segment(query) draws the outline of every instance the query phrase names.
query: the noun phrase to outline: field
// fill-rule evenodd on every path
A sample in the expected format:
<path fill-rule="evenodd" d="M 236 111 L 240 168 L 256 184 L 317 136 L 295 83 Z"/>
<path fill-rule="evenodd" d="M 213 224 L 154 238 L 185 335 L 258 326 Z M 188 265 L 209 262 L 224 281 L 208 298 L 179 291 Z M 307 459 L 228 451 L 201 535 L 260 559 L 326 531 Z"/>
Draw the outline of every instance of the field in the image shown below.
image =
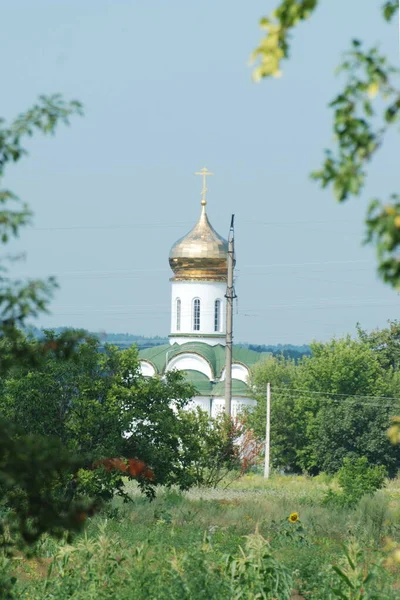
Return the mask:
<path fill-rule="evenodd" d="M 314 478 L 273 476 L 267 483 L 258 475 L 244 477 L 226 489 L 194 489 L 184 494 L 165 489 L 151 504 L 131 485 L 132 502 L 124 504 L 117 499 L 102 513 L 88 520 L 85 532 L 74 539 L 71 545 L 46 538 L 38 545 L 37 554 L 29 559 L 16 558 L 12 567 L 17 578 L 16 597 L 32 600 L 73 598 L 81 600 L 114 598 L 118 600 L 138 599 L 249 599 L 262 598 L 291 599 L 368 598 L 391 599 L 400 598 L 396 582 L 399 574 L 396 543 L 400 543 L 400 481 L 394 480 L 382 491 L 364 499 L 354 508 L 333 508 L 323 502 L 328 487 L 335 484 L 323 476 Z"/>

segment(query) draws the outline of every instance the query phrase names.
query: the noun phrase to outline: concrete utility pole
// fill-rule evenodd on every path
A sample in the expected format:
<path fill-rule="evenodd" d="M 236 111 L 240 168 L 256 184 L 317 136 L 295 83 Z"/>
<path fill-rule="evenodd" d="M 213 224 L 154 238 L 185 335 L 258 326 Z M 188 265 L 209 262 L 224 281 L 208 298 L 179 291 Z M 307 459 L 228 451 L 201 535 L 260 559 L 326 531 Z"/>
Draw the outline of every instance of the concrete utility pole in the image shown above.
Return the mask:
<path fill-rule="evenodd" d="M 225 413 L 230 416 L 231 414 L 232 386 L 232 357 L 233 335 L 233 300 L 236 296 L 235 295 L 233 283 L 233 274 L 235 261 L 234 254 L 234 215 L 232 215 L 228 243 L 228 259 L 226 301 L 226 353 L 225 376 Z"/>
<path fill-rule="evenodd" d="M 269 382 L 267 383 L 266 398 L 266 429 L 265 452 L 264 477 L 264 478 L 268 479 L 270 474 L 270 419 L 271 397 L 271 387 Z"/>

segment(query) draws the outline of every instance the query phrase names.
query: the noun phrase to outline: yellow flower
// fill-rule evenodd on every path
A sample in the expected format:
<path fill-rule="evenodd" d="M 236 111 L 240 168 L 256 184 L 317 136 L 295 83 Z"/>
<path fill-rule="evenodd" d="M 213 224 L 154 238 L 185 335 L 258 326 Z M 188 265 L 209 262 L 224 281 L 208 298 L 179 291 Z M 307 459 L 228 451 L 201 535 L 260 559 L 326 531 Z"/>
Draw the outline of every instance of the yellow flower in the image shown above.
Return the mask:
<path fill-rule="evenodd" d="M 294 523 L 298 521 L 299 519 L 299 514 L 296 512 L 292 512 L 288 518 L 288 520 L 292 523 Z"/>

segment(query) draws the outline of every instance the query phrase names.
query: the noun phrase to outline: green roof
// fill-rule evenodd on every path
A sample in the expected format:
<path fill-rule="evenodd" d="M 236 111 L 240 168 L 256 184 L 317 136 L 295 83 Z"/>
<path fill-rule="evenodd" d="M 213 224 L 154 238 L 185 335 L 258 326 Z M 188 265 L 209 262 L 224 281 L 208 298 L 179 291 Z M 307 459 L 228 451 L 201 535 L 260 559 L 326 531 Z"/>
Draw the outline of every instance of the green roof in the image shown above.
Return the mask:
<path fill-rule="evenodd" d="M 232 396 L 239 396 L 248 397 L 250 394 L 250 390 L 247 384 L 240 380 L 232 378 Z M 221 381 L 214 384 L 213 391 L 213 396 L 225 396 L 225 381 Z"/>
<path fill-rule="evenodd" d="M 195 370 L 189 370 L 185 371 L 181 371 L 184 376 L 185 380 L 193 384 L 200 396 L 201 395 L 208 396 L 212 395 L 213 384 L 205 374 Z"/>
<path fill-rule="evenodd" d="M 169 363 L 173 357 L 183 353 L 191 353 L 200 355 L 209 363 L 214 377 L 218 379 L 221 375 L 225 365 L 225 346 L 220 344 L 212 346 L 203 342 L 197 342 L 193 341 L 182 344 L 168 344 L 139 351 L 139 359 L 148 361 L 153 365 L 158 374 L 163 374 L 168 361 Z M 249 368 L 266 356 L 268 353 L 260 353 L 238 346 L 233 346 L 232 359 L 234 363 L 240 363 Z"/>
<path fill-rule="evenodd" d="M 165 370 L 167 355 L 167 353 L 170 348 L 170 344 L 163 345 L 157 346 L 138 351 L 139 352 L 139 359 L 148 361 L 153 365 L 157 372 L 157 373 L 161 374 Z"/>
<path fill-rule="evenodd" d="M 223 381 L 215 383 L 211 382 L 205 374 L 195 370 L 182 371 L 182 372 L 187 382 L 194 384 L 193 385 L 200 396 L 225 397 L 225 382 Z M 242 380 L 232 379 L 232 396 L 248 397 L 250 393 L 249 388 Z"/>

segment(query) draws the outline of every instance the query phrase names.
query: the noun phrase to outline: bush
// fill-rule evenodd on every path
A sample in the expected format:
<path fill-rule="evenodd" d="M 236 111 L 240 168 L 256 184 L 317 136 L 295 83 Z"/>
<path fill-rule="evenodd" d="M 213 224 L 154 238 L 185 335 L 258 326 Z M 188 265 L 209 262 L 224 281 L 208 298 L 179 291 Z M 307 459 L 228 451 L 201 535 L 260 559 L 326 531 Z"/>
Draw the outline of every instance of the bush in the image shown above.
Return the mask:
<path fill-rule="evenodd" d="M 255 437 L 251 429 L 247 428 L 246 418 L 237 419 L 229 418 L 223 413 L 212 419 L 197 406 L 197 410 L 185 411 L 180 411 L 181 435 L 186 444 L 182 444 L 180 458 L 187 482 L 187 486 L 196 485 L 207 487 L 217 487 L 223 480 L 227 483 L 239 477 L 258 464 L 263 446 Z"/>
<path fill-rule="evenodd" d="M 332 502 L 342 505 L 355 506 L 365 495 L 371 495 L 379 489 L 383 487 L 387 473 L 386 468 L 382 465 L 370 466 L 366 457 L 357 458 L 353 460 L 347 457 L 343 460 L 343 464 L 337 475 L 337 479 L 342 491 L 338 492 L 329 491 L 325 501 Z"/>

